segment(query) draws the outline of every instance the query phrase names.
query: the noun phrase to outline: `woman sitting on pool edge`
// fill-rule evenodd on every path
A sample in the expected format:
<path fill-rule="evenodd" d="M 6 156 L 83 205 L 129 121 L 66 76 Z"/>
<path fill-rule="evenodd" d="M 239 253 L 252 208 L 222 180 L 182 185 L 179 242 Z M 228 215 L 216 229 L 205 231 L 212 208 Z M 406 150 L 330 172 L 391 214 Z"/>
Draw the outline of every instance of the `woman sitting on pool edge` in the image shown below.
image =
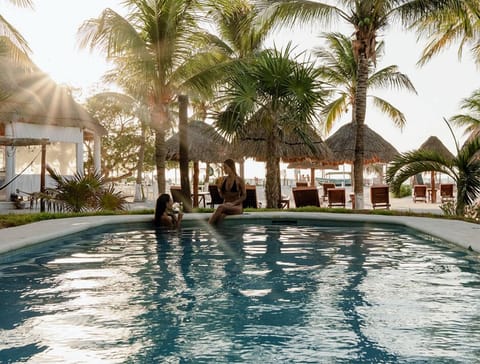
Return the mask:
<path fill-rule="evenodd" d="M 231 159 L 226 159 L 223 164 L 223 168 L 226 175 L 219 186 L 219 195 L 223 198 L 223 202 L 213 213 L 209 220 L 209 224 L 216 224 L 220 222 L 228 215 L 243 214 L 243 202 L 246 198 L 246 189 L 244 180 L 236 174 L 235 162 Z"/>
<path fill-rule="evenodd" d="M 155 225 L 168 228 L 179 228 L 183 213 L 174 213 L 172 209 L 173 202 L 169 194 L 161 194 L 158 198 L 156 202 L 156 206 L 155 210 L 154 221 Z"/>

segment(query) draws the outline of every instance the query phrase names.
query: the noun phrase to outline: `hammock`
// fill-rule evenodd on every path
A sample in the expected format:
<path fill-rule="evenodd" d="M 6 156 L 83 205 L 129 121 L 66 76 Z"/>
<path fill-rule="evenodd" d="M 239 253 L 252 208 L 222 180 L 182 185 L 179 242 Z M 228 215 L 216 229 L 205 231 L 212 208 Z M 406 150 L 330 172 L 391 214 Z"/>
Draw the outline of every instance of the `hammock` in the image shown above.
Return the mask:
<path fill-rule="evenodd" d="M 30 167 L 39 155 L 42 152 L 40 151 L 32 160 L 18 175 L 14 176 L 11 180 L 4 184 L 5 185 L 0 186 L 0 191 L 4 189 L 17 179 L 20 176 L 25 172 L 28 167 Z"/>

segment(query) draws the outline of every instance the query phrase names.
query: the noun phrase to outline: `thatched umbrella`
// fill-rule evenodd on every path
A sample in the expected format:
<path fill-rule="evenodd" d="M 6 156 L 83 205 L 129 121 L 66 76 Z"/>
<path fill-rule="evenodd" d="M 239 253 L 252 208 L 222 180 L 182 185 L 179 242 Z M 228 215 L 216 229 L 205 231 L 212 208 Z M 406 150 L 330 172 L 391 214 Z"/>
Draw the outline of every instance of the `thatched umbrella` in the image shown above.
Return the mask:
<path fill-rule="evenodd" d="M 439 154 L 443 157 L 447 159 L 453 159 L 454 156 L 439 139 L 435 136 L 430 136 L 419 148 L 419 150 L 432 151 Z M 431 170 L 431 199 L 432 203 L 436 203 L 436 197 L 435 176 L 435 172 Z"/>
<path fill-rule="evenodd" d="M 188 154 L 189 160 L 194 162 L 193 187 L 193 198 L 194 206 L 197 207 L 198 203 L 199 168 L 198 165 L 199 161 L 206 162 L 211 162 L 215 163 L 222 162 L 227 158 L 227 146 L 228 144 L 222 136 L 216 132 L 214 128 L 208 124 L 202 121 L 193 120 L 188 123 Z M 179 161 L 179 134 L 175 133 L 166 141 L 167 155 L 165 159 Z"/>
<path fill-rule="evenodd" d="M 353 123 L 348 123 L 340 128 L 339 130 L 326 139 L 326 143 L 329 147 L 334 155 L 333 159 L 328 160 L 329 163 L 336 164 L 341 164 L 345 163 L 352 164 L 355 158 L 355 148 L 356 128 Z M 399 153 L 395 147 L 374 131 L 365 124 L 364 155 L 364 164 L 381 163 L 388 163 Z"/>
<path fill-rule="evenodd" d="M 309 145 L 299 136 L 293 133 L 285 134 L 282 141 L 279 146 L 281 159 L 285 162 L 291 162 L 302 161 L 306 158 L 310 158 L 313 160 L 323 160 L 331 157 L 332 155 L 330 150 L 326 144 L 314 129 L 309 129 L 305 134 L 310 140 Z M 257 125 L 249 127 L 247 133 L 241 137 L 231 145 L 232 153 L 236 158 L 246 157 L 250 157 L 260 161 L 265 161 L 267 157 L 267 138 L 265 130 Z"/>

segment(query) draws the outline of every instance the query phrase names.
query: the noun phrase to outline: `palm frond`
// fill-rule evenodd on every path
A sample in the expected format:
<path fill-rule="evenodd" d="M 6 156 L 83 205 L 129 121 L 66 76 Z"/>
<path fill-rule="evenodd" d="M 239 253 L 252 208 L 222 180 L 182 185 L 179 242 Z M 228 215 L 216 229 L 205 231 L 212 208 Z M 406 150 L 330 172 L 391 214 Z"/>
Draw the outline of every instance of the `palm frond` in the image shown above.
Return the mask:
<path fill-rule="evenodd" d="M 371 98 L 374 105 L 384 114 L 393 121 L 394 125 L 402 129 L 406 124 L 406 120 L 405 116 L 402 112 L 387 101 L 379 97 L 373 96 Z"/>

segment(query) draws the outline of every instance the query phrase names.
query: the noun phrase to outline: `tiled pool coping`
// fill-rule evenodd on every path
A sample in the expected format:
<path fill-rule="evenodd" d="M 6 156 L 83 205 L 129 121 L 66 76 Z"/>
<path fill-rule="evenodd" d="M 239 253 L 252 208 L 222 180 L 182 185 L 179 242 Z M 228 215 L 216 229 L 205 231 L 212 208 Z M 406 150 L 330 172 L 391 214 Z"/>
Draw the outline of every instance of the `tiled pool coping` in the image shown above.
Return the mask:
<path fill-rule="evenodd" d="M 267 218 L 278 219 L 282 218 L 295 219 L 326 220 L 332 220 L 397 224 L 409 227 L 432 236 L 457 245 L 480 252 L 480 225 L 461 221 L 420 217 L 349 214 L 297 212 L 254 212 L 241 215 L 229 216 L 228 219 L 244 219 Z M 0 254 L 50 240 L 70 234 L 76 233 L 104 225 L 143 222 L 148 222 L 152 220 L 152 215 L 123 215 L 121 216 L 95 216 L 47 220 L 21 226 L 3 229 L 0 230 Z M 184 214 L 184 220 L 201 220 L 206 221 L 210 215 L 201 213 Z"/>

